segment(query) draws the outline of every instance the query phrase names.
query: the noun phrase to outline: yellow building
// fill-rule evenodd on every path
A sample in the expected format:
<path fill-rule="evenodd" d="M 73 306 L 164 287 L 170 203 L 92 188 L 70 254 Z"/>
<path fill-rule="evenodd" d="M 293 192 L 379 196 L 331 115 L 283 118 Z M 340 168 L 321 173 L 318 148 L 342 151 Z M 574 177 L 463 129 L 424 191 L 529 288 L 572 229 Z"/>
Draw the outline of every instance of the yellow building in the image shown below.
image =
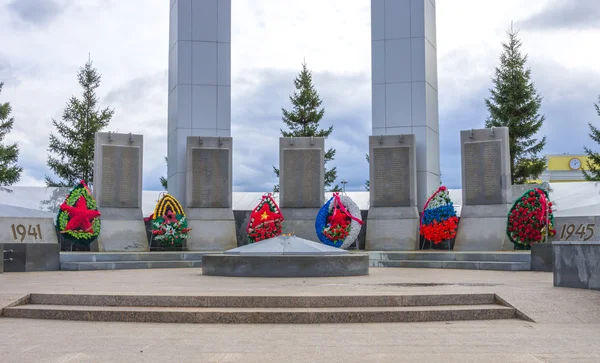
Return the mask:
<path fill-rule="evenodd" d="M 587 155 L 577 154 L 559 154 L 557 155 L 546 155 L 547 163 L 546 169 L 540 177 L 541 181 L 545 181 L 554 183 L 561 182 L 578 182 L 585 181 L 581 169 L 589 170 L 587 165 L 588 159 Z"/>

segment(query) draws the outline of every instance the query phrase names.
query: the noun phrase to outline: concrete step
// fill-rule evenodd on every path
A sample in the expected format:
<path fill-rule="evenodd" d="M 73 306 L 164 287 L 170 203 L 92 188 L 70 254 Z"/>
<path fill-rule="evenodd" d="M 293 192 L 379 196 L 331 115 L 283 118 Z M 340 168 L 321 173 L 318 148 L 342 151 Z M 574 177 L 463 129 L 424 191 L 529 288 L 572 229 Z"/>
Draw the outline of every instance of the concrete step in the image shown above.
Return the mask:
<path fill-rule="evenodd" d="M 112 262 L 135 261 L 164 261 L 187 260 L 201 260 L 203 255 L 212 252 L 204 251 L 186 251 L 182 252 L 60 252 L 60 259 L 61 263 L 72 262 Z"/>
<path fill-rule="evenodd" d="M 493 293 L 459 294 L 403 295 L 366 295 L 344 296 L 191 296 L 158 296 L 136 295 L 97 295 L 75 294 L 33 294 L 29 295 L 28 304 L 41 305 L 65 305 L 141 307 L 196 307 L 227 308 L 231 307 L 264 308 L 307 308 L 330 307 L 384 307 L 417 306 L 470 305 L 504 304 Z"/>
<path fill-rule="evenodd" d="M 530 262 L 502 262 L 480 261 L 462 261 L 416 260 L 370 260 L 370 267 L 392 267 L 415 268 L 426 268 L 449 269 L 462 269 L 485 270 L 510 271 L 531 271 Z"/>
<path fill-rule="evenodd" d="M 227 324 L 308 324 L 339 323 L 375 323 L 477 320 L 514 319 L 518 316 L 516 309 L 495 304 L 483 305 L 463 305 L 395 307 L 293 308 L 221 308 L 177 307 L 125 307 L 121 306 L 41 305 L 32 304 L 3 309 L 3 316 L 13 318 L 102 321 L 172 323 Z"/>
<path fill-rule="evenodd" d="M 465 261 L 488 262 L 531 262 L 531 256 L 530 251 L 484 252 L 456 251 L 446 251 L 421 250 L 417 251 L 369 251 L 370 259 L 373 260 L 415 260 L 438 261 Z"/>
<path fill-rule="evenodd" d="M 98 262 L 60 262 L 60 270 L 71 271 L 111 270 L 132 269 L 146 269 L 169 268 L 180 268 L 201 267 L 202 263 L 201 259 L 197 260 L 170 260 L 162 261 L 164 260 L 148 261 L 143 260 L 141 261 L 120 261 L 112 262 L 108 261 Z"/>

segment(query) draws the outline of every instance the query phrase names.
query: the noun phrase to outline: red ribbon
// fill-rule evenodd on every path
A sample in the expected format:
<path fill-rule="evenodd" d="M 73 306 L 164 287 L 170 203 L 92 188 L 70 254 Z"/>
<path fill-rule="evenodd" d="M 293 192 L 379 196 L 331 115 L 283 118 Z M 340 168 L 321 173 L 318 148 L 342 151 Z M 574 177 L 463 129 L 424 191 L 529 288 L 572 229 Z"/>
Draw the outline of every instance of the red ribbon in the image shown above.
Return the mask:
<path fill-rule="evenodd" d="M 348 217 L 357 222 L 361 225 L 364 224 L 362 220 L 351 215 L 341 201 L 339 194 L 337 192 L 333 194 L 334 202 L 334 212 L 333 216 L 335 217 L 336 214 L 338 210 L 336 207 L 336 203 L 339 207 L 340 211 L 348 216 Z"/>

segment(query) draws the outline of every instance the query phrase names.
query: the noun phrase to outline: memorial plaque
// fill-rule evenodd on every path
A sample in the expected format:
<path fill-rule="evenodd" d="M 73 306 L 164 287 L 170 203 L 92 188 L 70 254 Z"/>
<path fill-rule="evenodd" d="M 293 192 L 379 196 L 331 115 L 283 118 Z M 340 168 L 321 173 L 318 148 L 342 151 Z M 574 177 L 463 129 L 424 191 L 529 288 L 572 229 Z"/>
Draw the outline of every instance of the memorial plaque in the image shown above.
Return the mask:
<path fill-rule="evenodd" d="M 229 188 L 226 184 L 229 180 L 230 160 L 229 149 L 201 148 L 192 148 L 192 154 L 191 203 L 190 207 L 195 208 L 229 208 Z"/>
<path fill-rule="evenodd" d="M 138 192 L 139 184 L 139 164 L 140 148 L 135 146 L 102 145 L 102 152 L 101 179 L 102 187 L 100 205 L 103 207 L 140 208 L 139 194 Z"/>
<path fill-rule="evenodd" d="M 464 183 L 463 188 L 465 188 L 465 204 L 470 205 L 501 204 L 503 199 L 502 192 L 501 145 L 501 140 L 494 140 L 492 141 L 468 142 L 464 143 L 463 161 L 465 170 Z"/>
<path fill-rule="evenodd" d="M 321 149 L 283 149 L 283 172 L 282 177 L 285 179 L 281 182 L 285 189 L 283 195 L 282 204 L 287 208 L 297 208 L 320 207 L 321 201 L 321 195 L 325 192 L 321 187 L 320 175 L 322 175 L 320 170 L 318 169 L 322 164 L 320 160 L 321 156 Z"/>
<path fill-rule="evenodd" d="M 554 227 L 556 231 L 556 235 L 551 240 L 558 241 L 587 242 L 595 242 L 600 241 L 600 217 L 596 216 L 583 216 L 577 217 L 555 217 L 554 222 Z"/>
<path fill-rule="evenodd" d="M 373 174 L 371 182 L 371 187 L 373 190 L 373 197 L 371 201 L 371 206 L 376 207 L 396 207 L 411 206 L 410 193 L 411 184 L 410 181 L 410 147 L 385 147 L 383 148 L 373 148 L 373 154 L 372 158 L 373 166 Z"/>

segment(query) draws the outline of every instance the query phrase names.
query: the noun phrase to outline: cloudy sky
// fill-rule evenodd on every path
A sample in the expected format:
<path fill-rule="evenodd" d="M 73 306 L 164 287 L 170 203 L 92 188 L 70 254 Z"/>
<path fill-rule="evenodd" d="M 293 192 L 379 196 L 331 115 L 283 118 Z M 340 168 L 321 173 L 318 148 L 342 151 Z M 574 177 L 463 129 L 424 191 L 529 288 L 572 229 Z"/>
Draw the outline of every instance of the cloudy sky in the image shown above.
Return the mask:
<path fill-rule="evenodd" d="M 159 190 L 159 176 L 166 174 L 167 87 L 169 0 L 0 0 L 0 81 L 5 83 L 0 101 L 11 103 L 16 123 L 8 141 L 18 141 L 21 149 L 20 160 L 25 172 L 19 185 L 43 185 L 43 176 L 49 173 L 46 163 L 48 139 L 52 118 L 60 118 L 68 97 L 81 94 L 75 75 L 90 55 L 103 78 L 99 93 L 101 106 L 116 109 L 109 131 L 144 134 L 144 189 Z M 326 145 L 337 148 L 338 177 L 349 180 L 347 190 L 361 190 L 369 169 L 364 157 L 371 128 L 370 0 L 232 0 L 232 135 L 235 141 L 234 191 L 268 191 L 276 181 L 271 166 L 278 163 L 278 140 L 282 107 L 289 107 L 288 95 L 294 91 L 292 81 L 305 58 L 314 73 L 314 80 L 326 108 L 323 126 L 334 125 L 334 131 Z M 452 188 L 460 187 L 459 130 L 483 127 L 486 114 L 484 103 L 505 35 L 511 21 L 519 28 L 535 82 L 544 99 L 542 109 L 547 119 L 542 134 L 548 137 L 545 153 L 581 153 L 584 144 L 589 145 L 587 122 L 600 123 L 593 106 L 600 92 L 600 69 L 598 40 L 600 36 L 600 0 L 437 0 L 437 20 L 441 167 L 443 183 Z"/>

